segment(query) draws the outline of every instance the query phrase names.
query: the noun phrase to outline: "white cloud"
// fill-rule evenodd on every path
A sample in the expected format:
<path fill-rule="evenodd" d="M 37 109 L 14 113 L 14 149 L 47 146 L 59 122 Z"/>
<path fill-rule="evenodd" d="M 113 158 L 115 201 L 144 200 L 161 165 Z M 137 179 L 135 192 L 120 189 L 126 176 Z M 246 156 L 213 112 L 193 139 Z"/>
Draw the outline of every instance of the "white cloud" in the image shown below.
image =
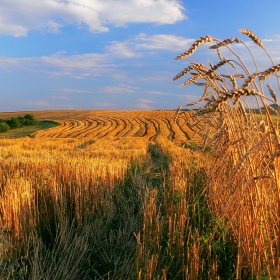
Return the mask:
<path fill-rule="evenodd" d="M 53 100 L 69 100 L 69 98 L 65 96 L 53 96 L 55 95 L 49 97 Z"/>
<path fill-rule="evenodd" d="M 142 103 L 154 103 L 154 101 L 149 99 L 140 99 L 138 100 Z"/>
<path fill-rule="evenodd" d="M 27 105 L 34 105 L 42 107 L 50 106 L 51 104 L 48 102 L 43 100 L 33 101 L 29 100 L 26 100 L 22 101 L 22 104 Z"/>
<path fill-rule="evenodd" d="M 150 90 L 151 91 L 146 91 L 146 93 L 153 95 L 171 95 L 160 91 Z"/>
<path fill-rule="evenodd" d="M 140 55 L 138 54 L 132 50 L 132 46 L 130 46 L 130 44 L 126 42 L 123 42 L 113 41 L 111 45 L 107 47 L 107 51 L 111 54 L 110 55 L 114 56 L 118 58 L 130 58 L 137 57 Z"/>
<path fill-rule="evenodd" d="M 108 25 L 123 26 L 130 23 L 145 23 L 172 24 L 186 18 L 183 7 L 179 0 L 121 0 L 117 1 L 113 0 L 40 0 L 2 0 L 0 3 L 0 34 L 6 34 L 16 36 L 25 36 L 29 30 L 43 30 L 46 32 L 58 32 L 62 26 L 74 24 L 81 28 L 85 26 L 92 32 L 104 32 L 108 31 Z"/>
<path fill-rule="evenodd" d="M 18 58 L 4 57 L 0 57 L 0 68 L 4 69 L 7 71 L 22 69 L 30 70 L 32 71 L 50 73 L 59 76 L 70 76 L 76 78 L 89 78 L 93 76 L 98 76 L 103 74 L 104 72 L 108 72 L 108 68 L 112 68 L 112 65 L 105 61 L 107 60 L 107 54 L 98 54 L 92 53 L 84 54 L 66 55 L 62 53 L 58 53 L 51 56 L 33 57 Z"/>
<path fill-rule="evenodd" d="M 138 109 L 148 110 L 152 110 L 153 108 L 153 107 L 145 103 L 141 103 L 137 105 Z"/>
<path fill-rule="evenodd" d="M 125 93 L 133 93 L 136 88 L 137 90 L 137 88 L 126 85 L 120 85 L 118 86 L 106 86 L 99 89 L 98 92 L 103 93 L 122 94 Z"/>
<path fill-rule="evenodd" d="M 127 40 L 123 41 L 113 41 L 106 49 L 109 55 L 119 58 L 125 58 L 142 57 L 143 52 L 159 50 L 171 51 L 175 52 L 187 50 L 195 40 L 169 34 L 159 34 L 150 36 L 144 33 L 140 33 L 139 35 L 132 39 Z"/>
<path fill-rule="evenodd" d="M 70 88 L 62 87 L 60 88 L 59 88 L 56 90 L 61 92 L 68 93 L 83 93 L 92 94 L 95 92 L 93 91 L 78 89 Z"/>
<path fill-rule="evenodd" d="M 190 47 L 191 45 L 194 41 L 194 39 L 186 39 L 186 38 L 168 34 L 159 34 L 151 36 L 149 36 L 143 33 L 141 33 L 136 37 L 135 42 L 135 48 L 138 49 L 159 49 L 173 51 L 177 51 L 184 50 Z"/>
<path fill-rule="evenodd" d="M 166 35 L 162 34 L 150 36 L 142 33 L 133 39 L 122 41 L 114 41 L 109 45 L 104 47 L 105 52 L 103 53 L 68 54 L 64 51 L 61 51 L 49 56 L 33 57 L 23 57 L 19 58 L 15 57 L 0 57 L 0 67 L 8 71 L 15 69 L 26 69 L 50 73 L 57 75 L 67 75 L 76 78 L 88 78 L 94 76 L 98 76 L 110 73 L 115 79 L 124 78 L 127 74 L 115 71 L 114 68 L 123 66 L 116 60 L 135 58 L 134 64 L 140 63 L 144 64 L 143 60 L 135 60 L 147 54 L 147 50 L 165 50 L 167 51 L 182 50 L 186 49 L 194 40 L 172 35 Z M 158 77 L 159 80 L 165 79 L 161 73 Z M 55 26 L 53 32 L 56 31 Z"/>

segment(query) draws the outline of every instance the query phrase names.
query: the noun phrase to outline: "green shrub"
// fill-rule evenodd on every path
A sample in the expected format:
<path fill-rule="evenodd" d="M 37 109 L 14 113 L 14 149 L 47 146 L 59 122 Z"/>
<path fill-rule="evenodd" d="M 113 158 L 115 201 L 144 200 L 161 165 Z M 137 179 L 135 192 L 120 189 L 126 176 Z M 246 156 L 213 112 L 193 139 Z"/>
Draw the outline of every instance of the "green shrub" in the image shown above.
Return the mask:
<path fill-rule="evenodd" d="M 21 125 L 21 123 L 19 119 L 17 118 L 11 118 L 11 119 L 6 121 L 6 122 L 10 127 L 10 128 L 14 129 L 12 128 L 19 128 Z"/>
<path fill-rule="evenodd" d="M 7 123 L 3 122 L 0 122 L 0 132 L 5 132 L 9 130 L 10 128 L 10 127 Z"/>

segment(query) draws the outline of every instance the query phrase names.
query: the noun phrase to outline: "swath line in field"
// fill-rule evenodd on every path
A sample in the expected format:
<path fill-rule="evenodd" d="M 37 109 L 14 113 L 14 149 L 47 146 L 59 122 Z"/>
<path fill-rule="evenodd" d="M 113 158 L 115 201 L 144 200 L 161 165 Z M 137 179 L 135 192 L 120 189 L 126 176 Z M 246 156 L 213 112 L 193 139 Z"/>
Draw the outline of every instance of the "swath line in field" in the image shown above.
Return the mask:
<path fill-rule="evenodd" d="M 124 137 L 130 136 L 135 137 L 135 136 L 139 129 L 139 123 L 134 119 L 130 120 L 132 121 L 128 120 L 128 121 L 130 125 L 129 129 L 123 134 L 123 138 Z"/>
<path fill-rule="evenodd" d="M 81 132 L 86 131 L 90 125 L 90 123 L 87 119 L 79 121 L 79 125 L 76 127 L 75 131 L 72 132 L 67 135 L 68 138 L 81 138 L 80 136 Z"/>
<path fill-rule="evenodd" d="M 105 137 L 108 133 L 108 131 L 113 125 L 113 123 L 111 119 L 105 119 L 105 126 L 104 124 L 103 129 L 96 134 L 95 137 L 100 139 L 101 138 Z"/>
<path fill-rule="evenodd" d="M 94 119 L 97 123 L 96 126 L 92 129 L 87 131 L 84 135 L 83 137 L 89 137 L 94 138 L 96 134 L 95 133 L 95 132 L 100 130 L 105 124 L 105 122 L 99 118 L 94 118 L 93 121 Z"/>
<path fill-rule="evenodd" d="M 119 121 L 119 127 L 120 129 L 116 132 L 115 137 L 120 136 L 121 136 L 122 133 L 126 130 L 128 125 L 127 124 L 125 120 L 120 118 Z M 129 119 L 128 122 L 130 123 Z M 121 122 L 122 124 L 122 125 L 120 124 Z"/>
<path fill-rule="evenodd" d="M 114 119 L 109 119 L 109 122 L 110 124 L 106 130 L 102 131 L 106 133 L 102 134 L 101 132 L 101 136 L 100 134 L 98 138 L 99 138 L 99 139 L 104 137 L 109 136 L 115 131 L 118 125 L 118 122 Z"/>
<path fill-rule="evenodd" d="M 140 127 L 138 131 L 136 132 L 135 137 L 143 137 L 147 135 L 147 132 L 148 126 L 146 122 L 139 118 L 137 118 L 135 119 L 137 123 L 138 123 Z"/>
<path fill-rule="evenodd" d="M 145 119 L 147 120 L 151 123 L 154 131 L 154 135 L 150 137 L 149 136 L 149 141 L 155 141 L 160 132 L 159 125 L 159 123 L 154 119 L 148 118 L 150 119 Z M 156 122 L 157 124 L 157 125 L 155 124 Z M 150 128 L 149 131 L 151 130 Z"/>
<path fill-rule="evenodd" d="M 172 128 L 170 124 L 169 120 L 165 119 L 162 119 L 162 120 L 166 125 L 169 132 L 169 134 L 167 138 L 169 140 L 173 141 L 175 134 L 175 133 Z"/>

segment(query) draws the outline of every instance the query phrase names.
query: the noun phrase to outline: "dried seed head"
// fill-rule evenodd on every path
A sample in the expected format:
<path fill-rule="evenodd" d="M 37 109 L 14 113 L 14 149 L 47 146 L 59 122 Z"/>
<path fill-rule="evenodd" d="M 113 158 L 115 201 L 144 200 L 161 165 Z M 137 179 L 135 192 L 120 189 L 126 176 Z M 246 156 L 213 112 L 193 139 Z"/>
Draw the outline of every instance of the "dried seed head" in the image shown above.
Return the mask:
<path fill-rule="evenodd" d="M 209 112 L 218 110 L 225 102 L 226 101 L 230 99 L 234 99 L 234 103 L 236 103 L 242 95 L 243 96 L 255 95 L 257 94 L 254 89 L 240 88 L 236 89 L 229 92 L 221 93 L 216 99 L 213 95 L 211 99 L 207 99 L 208 100 L 209 100 L 207 104 L 201 109 L 197 112 L 197 115 L 201 115 Z M 205 100 L 206 100 L 206 98 L 204 99 Z"/>
<path fill-rule="evenodd" d="M 183 87 L 194 81 L 198 79 L 203 78 L 203 75 L 202 74 L 198 74 L 192 77 L 182 84 L 181 83 L 181 87 Z"/>
<path fill-rule="evenodd" d="M 212 66 L 210 70 L 206 72 L 206 75 L 209 75 L 220 67 L 224 65 L 227 61 L 225 60 L 220 61 L 218 64 L 217 64 L 213 66 Z"/>
<path fill-rule="evenodd" d="M 238 73 L 233 75 L 234 77 L 245 78 L 245 75 Z"/>
<path fill-rule="evenodd" d="M 241 78 L 245 78 L 245 75 L 238 73 L 236 74 L 226 75 L 222 74 L 221 76 L 225 77 L 226 78 L 230 78 L 230 76 L 232 76 L 236 78 L 236 77 Z"/>
<path fill-rule="evenodd" d="M 234 63 L 233 64 L 232 60 L 229 60 L 225 58 L 226 62 L 230 64 L 235 70 L 236 68 L 236 67 Z"/>
<path fill-rule="evenodd" d="M 253 73 L 252 75 L 248 76 L 248 77 L 244 82 L 242 86 L 242 88 L 246 88 L 252 83 L 255 78 L 255 77 L 259 75 L 259 73 Z"/>
<path fill-rule="evenodd" d="M 270 106 L 267 106 L 270 111 L 275 114 L 279 116 L 280 115 L 278 110 L 277 110 Z"/>
<path fill-rule="evenodd" d="M 231 38 L 224 40 L 221 42 L 215 45 L 209 47 L 209 49 L 217 49 L 223 46 L 225 46 L 231 43 L 236 42 L 236 38 Z"/>
<path fill-rule="evenodd" d="M 180 60 L 185 58 L 191 56 L 200 45 L 208 42 L 210 42 L 214 39 L 210 36 L 205 36 L 195 41 L 195 43 L 188 49 L 189 50 L 177 56 L 175 59 Z"/>
<path fill-rule="evenodd" d="M 229 79 L 230 78 L 233 89 L 237 89 L 237 83 L 235 78 L 234 75 L 229 75 Z"/>
<path fill-rule="evenodd" d="M 269 68 L 268 69 L 261 73 L 259 78 L 260 80 L 264 80 L 268 78 L 271 75 L 279 71 L 280 71 L 280 64 L 277 65 Z"/>
<path fill-rule="evenodd" d="M 223 61 L 223 58 L 219 49 L 219 48 L 216 49 L 217 53 L 217 54 L 220 60 Z"/>
<path fill-rule="evenodd" d="M 206 83 L 201 83 L 194 81 L 193 82 L 194 84 L 198 86 L 204 86 L 208 84 Z"/>
<path fill-rule="evenodd" d="M 247 29 L 241 29 L 240 31 L 241 33 L 246 35 L 252 39 L 256 44 L 263 48 L 264 48 L 262 41 L 251 31 Z"/>
<path fill-rule="evenodd" d="M 202 64 L 197 63 L 193 64 L 190 66 L 186 68 L 181 72 L 173 78 L 173 81 L 178 80 L 178 79 L 186 74 L 192 70 L 202 68 L 207 68 Z"/>
<path fill-rule="evenodd" d="M 275 101 L 277 103 L 278 103 L 277 96 L 275 91 L 272 87 L 272 86 L 268 84 L 267 86 L 270 94 Z"/>
<path fill-rule="evenodd" d="M 176 122 L 178 118 L 178 116 L 181 110 L 182 106 L 181 104 L 177 109 L 174 116 L 174 122 Z"/>

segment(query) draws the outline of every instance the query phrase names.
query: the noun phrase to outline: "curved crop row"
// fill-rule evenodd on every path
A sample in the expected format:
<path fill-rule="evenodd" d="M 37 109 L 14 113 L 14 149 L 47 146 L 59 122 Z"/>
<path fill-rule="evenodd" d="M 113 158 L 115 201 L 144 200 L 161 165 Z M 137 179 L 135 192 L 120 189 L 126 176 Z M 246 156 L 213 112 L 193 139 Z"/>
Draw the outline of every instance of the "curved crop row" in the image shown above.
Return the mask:
<path fill-rule="evenodd" d="M 190 139 L 191 134 L 193 133 L 190 127 L 186 124 L 187 120 L 180 117 L 174 122 L 174 111 L 89 111 L 88 115 L 79 115 L 80 111 L 76 112 L 73 112 L 72 118 L 58 119 L 60 126 L 54 127 L 48 130 L 39 131 L 32 136 L 36 138 L 78 138 L 76 139 L 87 138 L 96 139 L 122 137 L 142 137 L 154 142 L 159 135 L 180 145 Z M 184 118 L 187 116 L 184 113 Z"/>

